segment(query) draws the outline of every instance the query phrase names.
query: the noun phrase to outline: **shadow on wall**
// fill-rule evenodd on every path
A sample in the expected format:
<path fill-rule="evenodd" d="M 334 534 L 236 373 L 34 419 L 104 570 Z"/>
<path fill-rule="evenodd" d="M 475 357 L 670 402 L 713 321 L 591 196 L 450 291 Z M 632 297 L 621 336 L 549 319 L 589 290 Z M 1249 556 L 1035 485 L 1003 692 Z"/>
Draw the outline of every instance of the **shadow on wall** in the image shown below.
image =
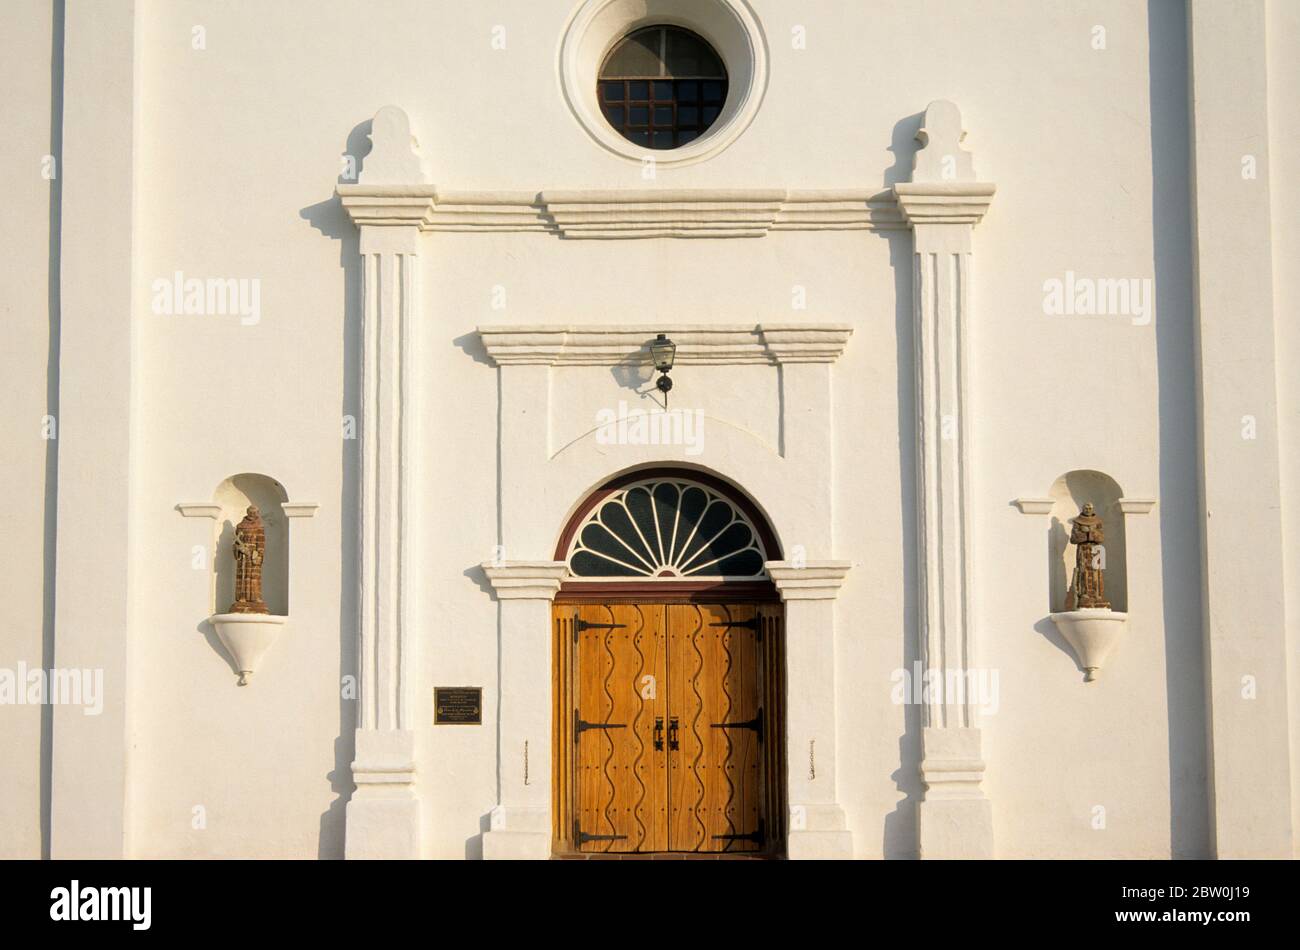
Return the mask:
<path fill-rule="evenodd" d="M 341 425 L 344 433 L 341 440 L 340 541 L 339 668 L 343 685 L 353 684 L 351 690 L 340 688 L 339 713 L 339 734 L 334 743 L 334 767 L 326 777 L 336 798 L 321 816 L 318 855 L 322 859 L 343 858 L 345 851 L 345 812 L 353 789 L 351 766 L 355 753 L 355 730 L 357 723 L 357 663 L 359 608 L 357 599 L 360 484 L 359 432 L 361 327 L 361 262 L 358 232 L 336 196 L 299 210 L 300 217 L 325 237 L 339 242 L 339 265 L 345 279 L 339 330 L 343 338 Z M 370 119 L 356 125 L 347 136 L 345 156 L 351 156 L 358 175 L 369 149 Z M 337 184 L 353 183 L 357 177 L 339 174 Z"/>
<path fill-rule="evenodd" d="M 1201 579 L 1200 528 L 1193 316 L 1189 88 L 1186 5 L 1180 0 L 1148 0 L 1148 32 L 1151 115 L 1152 203 L 1159 438 L 1159 517 L 1168 714 L 1171 854 L 1175 859 L 1212 857 L 1207 776 L 1207 748 L 1203 621 L 1199 595 Z"/>
<path fill-rule="evenodd" d="M 894 155 L 894 165 L 884 171 L 883 187 L 890 188 L 897 183 L 910 181 L 917 147 L 916 135 L 922 125 L 924 118 L 924 112 L 919 112 L 902 119 L 896 123 L 892 131 L 890 147 L 886 150 Z M 905 234 L 909 262 L 912 249 L 910 234 Z M 912 318 L 910 303 L 906 316 L 909 324 Z M 907 283 L 911 287 L 910 262 Z M 909 352 L 909 367 L 911 357 Z"/>
<path fill-rule="evenodd" d="M 61 257 L 61 216 L 62 174 L 57 174 L 49 182 L 48 255 L 47 289 L 48 307 L 48 350 L 45 379 L 47 412 L 52 419 L 59 419 L 59 382 L 61 298 L 60 293 Z M 55 573 L 57 545 L 57 504 L 58 462 L 57 439 L 45 440 L 43 532 L 44 543 L 42 567 L 42 666 L 46 670 L 54 669 Z M 54 158 L 56 169 L 62 170 L 63 84 L 63 61 L 65 6 L 64 0 L 54 0 L 52 14 L 50 132 L 49 154 Z M 40 816 L 41 858 L 51 858 L 51 832 L 53 705 L 46 702 L 41 709 L 40 738 Z"/>
<path fill-rule="evenodd" d="M 483 860 L 483 842 L 485 834 L 491 830 L 491 812 L 480 816 L 480 833 L 466 839 L 464 854 L 466 860 Z"/>
<path fill-rule="evenodd" d="M 1069 643 L 1061 633 L 1056 623 L 1048 616 L 1044 616 L 1033 624 L 1032 629 L 1050 643 L 1071 663 L 1075 666 L 1076 670 L 1081 676 L 1086 675 L 1087 671 L 1079 659 L 1078 652 Z"/>
<path fill-rule="evenodd" d="M 644 400 L 654 398 L 655 388 L 655 371 L 648 343 L 638 351 L 629 355 L 610 368 L 610 373 L 617 385 L 632 392 Z"/>
<path fill-rule="evenodd" d="M 875 232 L 889 242 L 890 265 L 894 275 L 897 388 L 898 463 L 901 490 L 900 509 L 904 591 L 917 591 L 917 527 L 914 342 L 913 323 L 913 243 L 910 231 Z M 903 707 L 904 733 L 899 738 L 899 767 L 890 776 L 903 797 L 884 819 L 882 852 L 885 858 L 914 859 L 919 856 L 918 806 L 925 792 L 920 778 L 922 706 L 910 702 Z M 904 117 L 893 128 L 889 150 L 894 156 L 894 165 L 885 171 L 884 186 L 910 180 L 923 112 Z M 904 598 L 901 652 L 903 669 L 911 671 L 920 658 L 917 623 L 917 605 L 915 596 Z"/>
<path fill-rule="evenodd" d="M 241 673 L 235 660 L 229 651 L 221 641 L 212 622 L 210 617 L 206 617 L 196 625 L 195 629 L 203 636 L 210 650 L 224 662 L 234 677 L 238 677 Z"/>

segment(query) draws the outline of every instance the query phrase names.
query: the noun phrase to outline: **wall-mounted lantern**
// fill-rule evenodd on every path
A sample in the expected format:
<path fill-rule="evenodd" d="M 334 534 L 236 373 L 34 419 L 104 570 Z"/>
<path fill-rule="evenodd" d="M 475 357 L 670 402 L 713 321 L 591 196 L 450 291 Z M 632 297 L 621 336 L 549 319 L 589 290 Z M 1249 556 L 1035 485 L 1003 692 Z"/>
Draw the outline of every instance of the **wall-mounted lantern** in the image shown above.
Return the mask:
<path fill-rule="evenodd" d="M 668 394 L 673 384 L 671 379 L 668 375 L 674 365 L 676 344 L 665 335 L 661 332 L 649 346 L 655 369 L 661 374 L 656 384 L 658 389 L 665 395 L 665 409 L 667 406 Z"/>

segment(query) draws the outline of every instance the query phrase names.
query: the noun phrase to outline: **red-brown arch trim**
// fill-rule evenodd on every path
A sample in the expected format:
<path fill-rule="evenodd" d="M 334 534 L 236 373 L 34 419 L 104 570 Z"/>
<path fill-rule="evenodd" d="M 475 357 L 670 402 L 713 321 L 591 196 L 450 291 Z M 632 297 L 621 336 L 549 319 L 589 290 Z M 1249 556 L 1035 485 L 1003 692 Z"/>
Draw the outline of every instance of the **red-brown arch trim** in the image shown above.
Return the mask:
<path fill-rule="evenodd" d="M 645 600 L 650 598 L 681 602 L 715 602 L 738 599 L 748 601 L 776 599 L 776 590 L 768 579 L 741 582 L 625 580 L 613 581 L 568 580 L 562 585 L 557 602 L 613 602 L 619 599 Z M 554 560 L 565 560 L 574 535 L 591 511 L 613 493 L 632 484 L 649 479 L 677 479 L 696 482 L 714 490 L 741 510 L 754 527 L 764 551 L 765 560 L 781 560 L 781 549 L 768 520 L 753 502 L 734 485 L 710 473 L 689 468 L 657 467 L 636 470 L 622 474 L 591 493 L 571 516 L 560 537 L 555 551 Z"/>

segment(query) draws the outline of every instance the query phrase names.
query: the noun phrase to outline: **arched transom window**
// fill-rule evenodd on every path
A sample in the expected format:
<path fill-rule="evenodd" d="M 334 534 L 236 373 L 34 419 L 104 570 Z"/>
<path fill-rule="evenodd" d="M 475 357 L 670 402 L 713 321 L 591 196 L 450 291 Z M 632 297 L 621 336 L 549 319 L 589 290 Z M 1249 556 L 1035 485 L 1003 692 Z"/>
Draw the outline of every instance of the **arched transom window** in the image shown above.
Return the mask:
<path fill-rule="evenodd" d="M 705 40 L 693 33 L 677 27 L 655 26 L 637 30 L 616 44 L 605 59 L 598 78 L 600 104 L 607 121 L 628 140 L 651 149 L 670 149 L 685 145 L 706 132 L 719 116 L 727 97 L 727 73 L 721 58 Z"/>
<path fill-rule="evenodd" d="M 750 518 L 732 501 L 711 488 L 688 479 L 656 478 L 633 483 L 606 496 L 589 512 L 574 535 L 567 558 L 572 575 L 583 578 L 749 579 L 763 577 L 764 545 Z"/>

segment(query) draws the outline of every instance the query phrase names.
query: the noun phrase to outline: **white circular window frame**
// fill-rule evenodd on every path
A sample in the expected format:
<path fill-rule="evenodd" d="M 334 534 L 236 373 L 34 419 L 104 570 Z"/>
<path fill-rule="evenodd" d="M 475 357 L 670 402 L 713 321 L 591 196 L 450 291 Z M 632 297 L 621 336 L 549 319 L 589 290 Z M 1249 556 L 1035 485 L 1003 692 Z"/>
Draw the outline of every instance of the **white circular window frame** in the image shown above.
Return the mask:
<path fill-rule="evenodd" d="M 559 66 L 561 87 L 568 106 L 584 130 L 605 150 L 639 164 L 650 160 L 661 166 L 680 166 L 704 160 L 722 152 L 745 131 L 759 109 L 767 84 L 767 45 L 760 24 L 745 0 L 585 0 L 572 16 L 561 40 Z M 723 60 L 728 74 L 728 91 L 723 110 L 712 126 L 697 141 L 672 149 L 651 149 L 631 142 L 609 124 L 601 112 L 597 98 L 599 71 L 609 52 L 620 40 L 641 27 L 670 24 L 692 31 L 706 40 Z"/>

